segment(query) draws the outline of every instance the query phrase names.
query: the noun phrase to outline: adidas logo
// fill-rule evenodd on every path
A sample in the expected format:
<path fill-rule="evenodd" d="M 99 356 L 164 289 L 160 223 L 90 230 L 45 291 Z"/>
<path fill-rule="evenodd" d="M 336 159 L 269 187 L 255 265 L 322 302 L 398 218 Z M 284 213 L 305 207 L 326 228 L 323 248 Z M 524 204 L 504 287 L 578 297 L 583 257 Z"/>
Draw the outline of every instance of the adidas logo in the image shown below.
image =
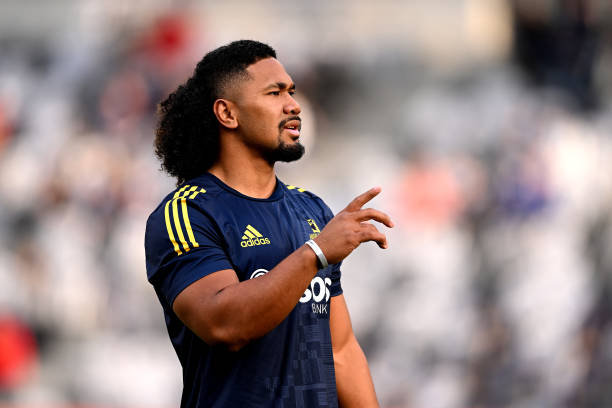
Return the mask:
<path fill-rule="evenodd" d="M 262 234 L 249 224 L 247 226 L 241 239 L 242 239 L 240 245 L 245 248 L 248 247 L 271 244 L 269 238 L 264 238 Z"/>

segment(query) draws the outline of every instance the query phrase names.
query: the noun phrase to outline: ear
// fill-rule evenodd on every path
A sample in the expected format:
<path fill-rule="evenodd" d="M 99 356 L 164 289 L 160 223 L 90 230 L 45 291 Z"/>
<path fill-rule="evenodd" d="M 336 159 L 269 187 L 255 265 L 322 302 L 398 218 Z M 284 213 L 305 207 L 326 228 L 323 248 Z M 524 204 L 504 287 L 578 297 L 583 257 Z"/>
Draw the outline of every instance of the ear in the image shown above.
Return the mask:
<path fill-rule="evenodd" d="M 218 99 L 214 102 L 213 109 L 214 113 L 218 120 L 221 125 L 225 127 L 230 129 L 234 129 L 238 127 L 238 123 L 236 115 L 236 107 L 231 101 L 224 99 Z"/>

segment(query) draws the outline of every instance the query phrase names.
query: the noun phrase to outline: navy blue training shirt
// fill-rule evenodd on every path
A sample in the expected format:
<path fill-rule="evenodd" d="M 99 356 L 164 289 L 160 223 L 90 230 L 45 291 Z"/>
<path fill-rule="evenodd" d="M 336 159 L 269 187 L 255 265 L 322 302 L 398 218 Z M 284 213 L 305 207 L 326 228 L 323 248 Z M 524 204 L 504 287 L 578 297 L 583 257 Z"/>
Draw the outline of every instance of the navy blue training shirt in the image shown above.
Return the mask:
<path fill-rule="evenodd" d="M 333 216 L 329 208 L 316 195 L 295 186 L 285 185 L 277 179 L 275 191 L 268 199 L 256 199 L 244 195 L 226 185 L 209 172 L 184 184 L 165 198 L 148 218 L 145 237 L 146 264 L 148 279 L 154 287 L 164 312 L 168 332 L 183 369 L 183 391 L 181 407 L 334 407 L 338 406 L 329 323 L 330 298 L 342 293 L 340 282 L 340 264 L 331 265 L 319 271 L 286 319 L 263 337 L 253 341 L 237 352 L 231 352 L 221 346 L 209 346 L 182 323 L 173 311 L 172 305 L 177 295 L 188 286 L 203 277 L 220 270 L 234 269 L 240 281 L 255 279 L 270 270 L 309 239 L 314 238 Z"/>

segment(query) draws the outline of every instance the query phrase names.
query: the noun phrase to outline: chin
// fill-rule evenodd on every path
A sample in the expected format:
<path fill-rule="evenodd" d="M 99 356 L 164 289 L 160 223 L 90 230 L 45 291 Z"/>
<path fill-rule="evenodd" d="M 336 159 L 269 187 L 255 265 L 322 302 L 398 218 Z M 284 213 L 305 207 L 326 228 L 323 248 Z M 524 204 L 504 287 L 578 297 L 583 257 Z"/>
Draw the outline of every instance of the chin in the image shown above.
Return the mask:
<path fill-rule="evenodd" d="M 295 161 L 301 158 L 305 154 L 305 149 L 303 145 L 297 140 L 289 144 L 282 142 L 280 144 L 277 148 L 269 152 L 268 159 L 269 162 L 273 163 L 278 161 L 283 162 L 290 162 Z"/>

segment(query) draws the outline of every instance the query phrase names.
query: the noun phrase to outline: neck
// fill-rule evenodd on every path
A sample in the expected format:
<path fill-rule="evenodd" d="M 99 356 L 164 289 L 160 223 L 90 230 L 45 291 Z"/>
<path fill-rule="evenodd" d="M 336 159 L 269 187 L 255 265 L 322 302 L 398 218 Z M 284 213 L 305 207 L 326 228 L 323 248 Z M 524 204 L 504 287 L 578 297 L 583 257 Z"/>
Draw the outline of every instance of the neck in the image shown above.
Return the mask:
<path fill-rule="evenodd" d="M 221 142 L 219 159 L 208 171 L 214 175 L 226 184 L 232 188 L 247 196 L 255 198 L 267 198 L 271 196 L 275 189 L 276 185 L 276 178 L 273 164 L 268 163 L 261 155 L 249 148 L 245 144 L 234 142 L 235 138 L 221 136 Z"/>

